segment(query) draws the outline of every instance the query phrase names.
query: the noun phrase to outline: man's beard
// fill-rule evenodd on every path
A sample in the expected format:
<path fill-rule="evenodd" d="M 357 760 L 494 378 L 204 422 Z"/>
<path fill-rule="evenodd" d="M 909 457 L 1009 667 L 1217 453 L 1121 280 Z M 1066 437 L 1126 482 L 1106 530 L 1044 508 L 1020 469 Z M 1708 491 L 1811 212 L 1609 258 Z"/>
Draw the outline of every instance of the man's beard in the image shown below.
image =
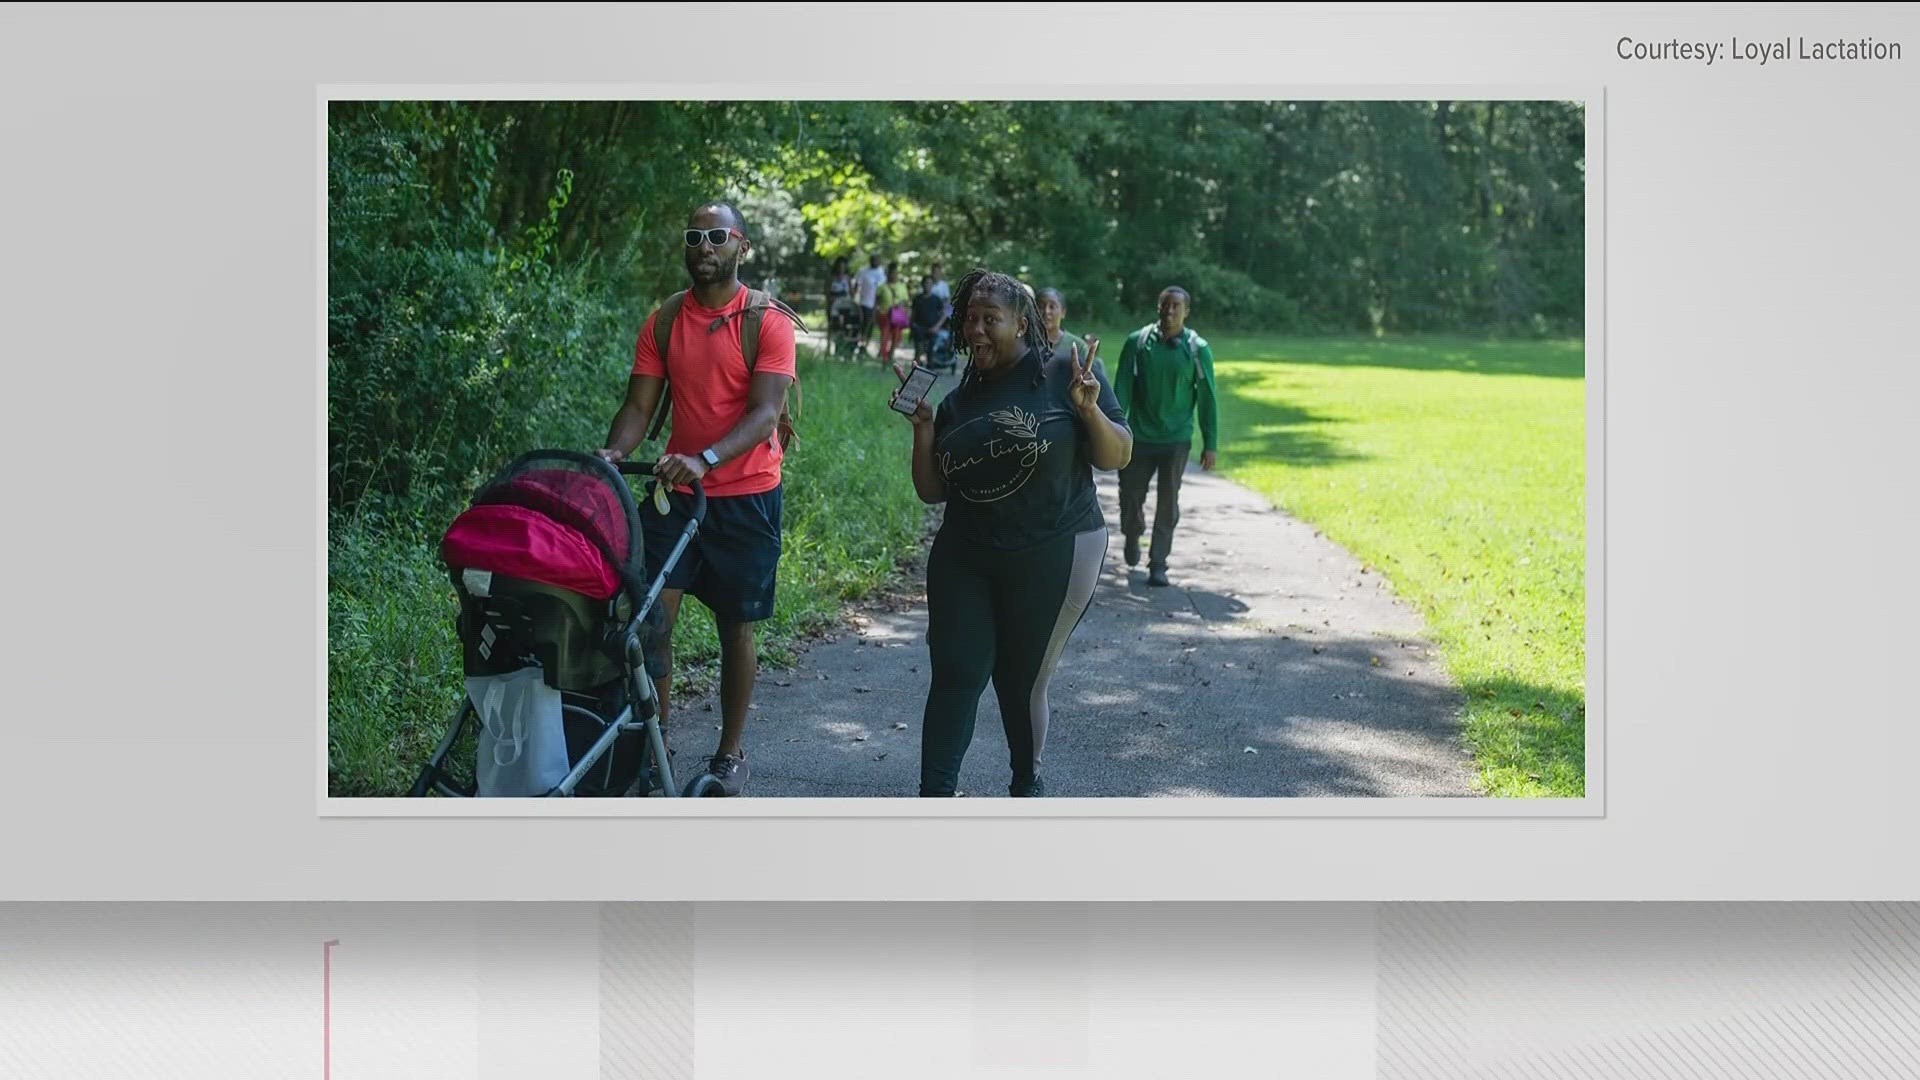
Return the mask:
<path fill-rule="evenodd" d="M 690 258 L 687 263 L 687 271 L 696 285 L 707 285 L 721 283 L 732 279 L 737 275 L 738 259 L 730 260 L 716 256 L 706 263 L 703 257 Z"/>

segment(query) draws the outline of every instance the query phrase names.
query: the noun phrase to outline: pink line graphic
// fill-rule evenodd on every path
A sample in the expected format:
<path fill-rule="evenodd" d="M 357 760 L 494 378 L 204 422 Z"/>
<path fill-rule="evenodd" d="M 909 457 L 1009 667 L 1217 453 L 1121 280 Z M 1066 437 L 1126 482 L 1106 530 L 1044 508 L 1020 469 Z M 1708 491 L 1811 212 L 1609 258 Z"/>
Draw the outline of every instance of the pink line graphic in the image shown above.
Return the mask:
<path fill-rule="evenodd" d="M 338 939 L 323 941 L 323 1080 L 331 1080 L 331 950 L 340 943 Z"/>

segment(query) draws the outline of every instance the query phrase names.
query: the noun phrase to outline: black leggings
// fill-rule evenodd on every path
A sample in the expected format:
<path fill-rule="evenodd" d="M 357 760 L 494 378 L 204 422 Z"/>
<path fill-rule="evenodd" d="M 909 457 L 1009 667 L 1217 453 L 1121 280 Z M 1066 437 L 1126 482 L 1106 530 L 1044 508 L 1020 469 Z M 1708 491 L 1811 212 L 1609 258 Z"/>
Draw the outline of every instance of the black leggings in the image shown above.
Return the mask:
<path fill-rule="evenodd" d="M 1009 746 L 1013 796 L 1036 796 L 1049 718 L 1048 687 L 1064 646 L 1087 612 L 1107 549 L 1107 531 L 1100 529 L 1018 552 L 996 551 L 941 533 L 933 545 L 927 572 L 932 680 L 923 718 L 921 797 L 953 797 L 961 765 L 973 736 L 979 698 L 990 679 L 995 688 Z"/>

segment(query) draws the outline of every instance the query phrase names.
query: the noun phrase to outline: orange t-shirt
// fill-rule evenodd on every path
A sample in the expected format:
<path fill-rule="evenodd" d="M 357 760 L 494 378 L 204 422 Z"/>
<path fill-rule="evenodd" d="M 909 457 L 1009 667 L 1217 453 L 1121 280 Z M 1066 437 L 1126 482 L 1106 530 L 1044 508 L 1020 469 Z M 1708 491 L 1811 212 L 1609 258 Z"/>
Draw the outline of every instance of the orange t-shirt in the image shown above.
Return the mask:
<path fill-rule="evenodd" d="M 633 374 L 669 378 L 673 429 L 665 452 L 695 457 L 730 433 L 749 409 L 750 380 L 742 346 L 742 313 L 749 295 L 743 286 L 728 304 L 717 310 L 701 306 L 690 291 L 685 297 L 672 334 L 668 372 L 660 361 L 653 331 L 656 315 L 649 315 L 639 332 Z M 709 497 L 764 493 L 781 485 L 783 454 L 776 433 L 746 453 L 711 469 L 701 483 Z M 757 371 L 796 377 L 795 332 L 791 320 L 769 308 L 761 324 Z M 716 318 L 733 315 L 719 331 L 708 332 Z"/>

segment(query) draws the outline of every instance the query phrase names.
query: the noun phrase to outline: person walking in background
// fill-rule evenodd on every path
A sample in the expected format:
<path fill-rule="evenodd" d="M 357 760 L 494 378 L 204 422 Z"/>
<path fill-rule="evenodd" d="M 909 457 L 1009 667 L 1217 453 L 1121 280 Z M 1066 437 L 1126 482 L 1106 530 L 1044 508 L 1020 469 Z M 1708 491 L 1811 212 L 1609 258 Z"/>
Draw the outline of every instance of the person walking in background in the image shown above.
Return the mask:
<path fill-rule="evenodd" d="M 947 505 L 926 567 L 931 684 L 923 714 L 920 796 L 952 798 L 973 733 L 979 699 L 990 680 L 996 690 L 1011 755 L 1011 797 L 1044 796 L 1043 767 L 1050 715 L 1049 686 L 1063 650 L 1088 609 L 1108 545 L 1108 532 L 1091 471 L 1119 469 L 1129 461 L 1133 438 L 1114 393 L 1089 353 L 1052 353 L 1028 288 L 1005 274 L 976 270 L 960 281 L 953 304 L 958 346 L 969 362 L 961 383 L 934 408 L 924 401 L 912 416 L 912 480 L 923 502 Z"/>
<path fill-rule="evenodd" d="M 890 263 L 886 268 L 884 281 L 876 292 L 875 312 L 881 328 L 880 343 L 880 359 L 889 365 L 893 363 L 895 350 L 902 339 L 910 322 L 909 308 L 911 296 L 906 283 L 898 278 L 898 263 Z"/>
<path fill-rule="evenodd" d="M 879 288 L 886 282 L 886 273 L 881 266 L 882 261 L 878 253 L 870 256 L 869 265 L 855 275 L 855 297 L 861 311 L 859 335 L 859 348 L 862 353 L 869 353 L 868 347 L 876 322 L 876 308 Z"/>
<path fill-rule="evenodd" d="M 859 308 L 856 299 L 853 278 L 849 271 L 847 259 L 843 256 L 834 259 L 825 292 L 827 308 L 827 329 L 829 353 L 839 356 L 839 344 L 843 340 L 851 344 L 860 322 Z"/>
<path fill-rule="evenodd" d="M 1036 305 L 1048 343 L 1055 354 L 1070 354 L 1076 347 L 1083 353 L 1090 352 L 1085 340 L 1063 329 L 1063 322 L 1066 311 L 1064 296 L 1057 288 L 1047 287 L 1039 290 L 1036 296 Z"/>
<path fill-rule="evenodd" d="M 933 278 L 929 275 L 921 279 L 920 290 L 913 300 L 911 330 L 915 363 L 930 366 L 938 365 L 941 351 L 939 347 L 947 330 L 947 301 L 932 290 Z M 901 364 L 895 363 L 896 374 L 904 378 Z"/>
<path fill-rule="evenodd" d="M 1201 469 L 1211 472 L 1217 464 L 1218 412 L 1213 356 L 1207 341 L 1186 325 L 1192 302 L 1186 290 L 1174 285 L 1160 293 L 1158 320 L 1128 335 L 1113 376 L 1116 392 L 1137 440 L 1130 463 L 1119 474 L 1121 519 L 1125 561 L 1130 568 L 1140 562 L 1140 538 L 1145 531 L 1145 501 L 1150 485 L 1158 485 L 1148 562 L 1150 587 L 1169 586 L 1167 567 L 1179 514 L 1179 490 L 1190 455 L 1196 413 L 1202 437 Z"/>

